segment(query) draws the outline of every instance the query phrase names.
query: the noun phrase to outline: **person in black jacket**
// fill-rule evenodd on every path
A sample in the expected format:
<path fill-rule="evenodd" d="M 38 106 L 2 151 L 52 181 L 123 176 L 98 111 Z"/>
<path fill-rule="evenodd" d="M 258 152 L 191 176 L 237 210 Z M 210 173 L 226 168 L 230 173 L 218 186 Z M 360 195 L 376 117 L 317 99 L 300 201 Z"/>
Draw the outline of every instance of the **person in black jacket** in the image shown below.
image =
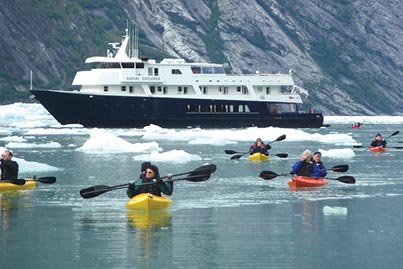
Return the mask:
<path fill-rule="evenodd" d="M 291 174 L 295 174 L 299 176 L 302 176 L 309 177 L 312 175 L 313 171 L 313 165 L 312 152 L 309 150 L 305 150 L 301 156 L 299 161 L 296 162 L 292 167 L 292 169 Z"/>
<path fill-rule="evenodd" d="M 0 167 L 1 169 L 1 180 L 14 180 L 18 178 L 18 171 L 19 167 L 17 162 L 12 160 L 13 154 L 14 153 L 10 150 L 6 149 L 3 154 L 2 154 L 0 159 L 1 163 Z"/>
<path fill-rule="evenodd" d="M 159 196 L 163 193 L 167 195 L 171 195 L 173 191 L 173 182 L 167 182 L 161 179 L 159 174 L 158 167 L 150 163 L 148 166 L 148 164 L 144 165 L 145 169 L 144 173 L 142 173 L 141 178 L 134 183 L 130 183 L 127 192 L 127 197 L 131 198 L 141 193 L 150 193 Z M 147 184 L 148 183 L 155 183 L 153 184 Z M 143 169 L 143 164 L 141 168 Z M 142 184 L 146 184 L 144 185 L 142 187 Z M 167 180 L 169 180 L 169 176 L 168 178 Z"/>
<path fill-rule="evenodd" d="M 381 134 L 378 133 L 375 137 L 375 139 L 371 142 L 370 147 L 386 147 L 387 142 L 386 141 L 386 140 L 382 138 Z"/>
<path fill-rule="evenodd" d="M 270 145 L 265 145 L 261 138 L 257 138 L 255 142 L 255 143 L 250 146 L 249 151 L 250 155 L 252 155 L 255 153 L 259 153 L 263 154 L 267 156 L 269 155 L 268 150 L 269 149 L 271 148 Z"/>

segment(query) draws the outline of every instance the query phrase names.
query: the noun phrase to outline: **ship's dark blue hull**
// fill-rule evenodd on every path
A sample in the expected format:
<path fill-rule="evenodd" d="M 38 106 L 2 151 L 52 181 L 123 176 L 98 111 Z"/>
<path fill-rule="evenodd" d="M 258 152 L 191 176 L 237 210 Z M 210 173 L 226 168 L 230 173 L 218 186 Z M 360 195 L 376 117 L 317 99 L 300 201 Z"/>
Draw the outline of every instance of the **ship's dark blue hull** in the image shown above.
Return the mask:
<path fill-rule="evenodd" d="M 86 127 L 121 128 L 140 128 L 152 124 L 169 128 L 182 128 L 190 126 L 196 126 L 204 128 L 235 128 L 255 126 L 260 127 L 265 127 L 269 126 L 289 128 L 320 128 L 323 124 L 323 115 L 319 113 L 296 113 L 298 112 L 273 114 L 268 111 L 267 104 L 263 102 L 241 101 L 229 101 L 206 99 L 154 97 L 99 95 L 84 93 L 61 91 L 31 90 L 35 97 L 50 113 L 60 124 L 81 124 Z M 206 106 L 213 108 L 219 107 L 230 108 L 247 106 L 249 111 L 222 111 L 215 109 L 208 111 L 204 111 L 199 108 Z M 197 106 L 196 112 L 192 109 Z"/>

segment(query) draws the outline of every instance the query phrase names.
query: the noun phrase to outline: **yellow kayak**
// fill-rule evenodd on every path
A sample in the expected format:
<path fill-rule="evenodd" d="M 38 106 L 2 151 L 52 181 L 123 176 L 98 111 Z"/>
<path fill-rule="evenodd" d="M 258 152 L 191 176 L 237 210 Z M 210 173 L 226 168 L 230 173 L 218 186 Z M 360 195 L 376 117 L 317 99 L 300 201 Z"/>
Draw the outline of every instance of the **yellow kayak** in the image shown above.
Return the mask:
<path fill-rule="evenodd" d="M 18 185 L 8 182 L 0 181 L 0 192 L 13 191 L 22 190 L 26 190 L 35 188 L 37 184 L 33 179 L 29 178 L 25 178 L 26 181 L 24 185 Z"/>
<path fill-rule="evenodd" d="M 248 156 L 248 158 L 250 161 L 257 162 L 267 161 L 269 160 L 269 156 L 265 155 L 261 153 L 255 153 L 253 154 Z"/>
<path fill-rule="evenodd" d="M 164 227 L 171 226 L 172 217 L 170 211 L 166 210 L 154 211 L 143 211 L 135 210 L 137 211 L 127 210 L 128 222 L 130 226 L 144 230 L 159 227 Z"/>
<path fill-rule="evenodd" d="M 162 196 L 158 196 L 148 193 L 142 193 L 138 195 L 137 195 L 132 198 L 126 203 L 126 207 L 129 209 L 134 210 L 143 210 L 147 211 L 156 210 L 162 210 L 167 208 L 171 205 L 172 201 L 172 200 L 166 197 Z"/>

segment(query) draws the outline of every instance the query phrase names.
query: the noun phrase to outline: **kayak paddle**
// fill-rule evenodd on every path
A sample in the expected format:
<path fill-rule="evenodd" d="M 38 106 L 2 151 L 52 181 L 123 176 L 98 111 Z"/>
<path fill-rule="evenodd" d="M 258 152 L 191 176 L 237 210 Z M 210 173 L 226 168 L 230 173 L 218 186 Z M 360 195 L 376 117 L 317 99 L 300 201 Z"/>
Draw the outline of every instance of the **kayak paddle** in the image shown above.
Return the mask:
<path fill-rule="evenodd" d="M 270 171 L 263 171 L 260 173 L 260 177 L 266 180 L 274 179 L 276 177 L 281 176 L 285 176 L 292 175 L 292 173 L 291 172 L 287 173 L 278 174 L 274 172 Z M 345 172 L 348 170 L 349 166 L 347 165 L 337 165 L 333 167 L 325 169 L 323 170 L 331 170 L 337 172 Z"/>
<path fill-rule="evenodd" d="M 245 154 L 249 154 L 249 152 L 248 152 L 241 154 L 232 156 L 230 159 L 238 159 L 245 155 Z M 271 154 L 274 155 L 280 158 L 287 158 L 288 156 L 289 155 L 285 153 L 282 153 L 278 154 Z"/>
<path fill-rule="evenodd" d="M 398 130 L 392 133 L 392 134 L 385 138 L 383 139 L 385 140 L 390 138 L 391 137 L 396 135 L 400 133 L 400 131 Z M 353 145 L 354 148 L 361 148 L 365 146 L 359 145 Z M 392 147 L 390 148 L 402 149 L 403 147 Z"/>
<path fill-rule="evenodd" d="M 293 174 L 291 172 L 287 173 L 278 174 L 272 171 L 262 171 L 259 176 L 260 177 L 265 180 L 270 180 L 275 178 L 279 176 L 289 176 Z M 344 183 L 349 184 L 353 184 L 356 182 L 354 177 L 350 176 L 340 176 L 342 177 L 334 178 L 330 178 L 326 177 L 327 179 L 332 180 L 337 180 Z M 331 170 L 337 172 L 344 172 L 348 170 L 348 165 L 338 165 L 326 170 Z"/>
<path fill-rule="evenodd" d="M 29 178 L 29 181 L 33 181 L 40 182 L 46 184 L 52 184 L 56 182 L 56 177 L 43 177 L 37 178 L 33 177 L 35 178 Z M 17 185 L 24 185 L 26 182 L 26 180 L 24 179 L 14 179 L 7 182 Z"/>
<path fill-rule="evenodd" d="M 225 150 L 225 153 L 228 154 L 232 155 L 233 154 L 238 154 L 240 155 L 235 155 L 230 158 L 231 159 L 238 159 L 247 154 L 249 154 L 249 152 L 242 152 L 231 150 Z M 285 139 L 286 137 L 286 135 L 285 134 L 280 136 L 276 139 L 267 143 L 267 149 L 270 150 L 271 148 L 270 144 L 277 141 L 281 141 Z M 288 157 L 288 154 L 277 154 L 275 155 L 281 158 L 285 158 Z"/>
<path fill-rule="evenodd" d="M 400 131 L 398 131 L 400 130 L 396 131 L 389 136 L 383 139 L 385 139 L 385 140 L 389 138 L 398 134 L 399 134 Z"/>
<path fill-rule="evenodd" d="M 10 183 L 16 185 L 24 185 L 26 183 L 25 179 L 10 179 L 12 180 L 8 180 L 0 181 L 1 182 L 5 182 Z"/>
<path fill-rule="evenodd" d="M 209 179 L 210 175 L 216 171 L 216 165 L 212 164 L 206 164 L 208 165 L 203 165 L 189 172 L 172 175 L 168 175 L 161 178 L 170 178 L 163 182 L 170 182 L 182 180 L 185 180 L 193 182 L 198 182 L 205 181 Z M 130 183 L 125 183 L 120 185 L 112 186 L 102 185 L 98 185 L 90 187 L 80 190 L 80 195 L 85 199 L 96 197 L 106 192 L 119 189 L 127 188 Z M 141 186 L 155 184 L 158 182 L 150 182 L 148 183 L 144 183 L 136 186 Z M 181 178 L 173 178 L 171 177 L 183 175 L 185 174 L 189 174 L 188 176 Z"/>
<path fill-rule="evenodd" d="M 324 170 L 330 170 L 336 172 L 346 172 L 349 168 L 349 166 L 347 165 L 337 165 L 331 168 L 321 169 Z"/>
<path fill-rule="evenodd" d="M 31 180 L 39 182 L 46 184 L 52 184 L 56 182 L 56 177 L 52 176 L 48 177 L 44 177 L 34 178 Z"/>

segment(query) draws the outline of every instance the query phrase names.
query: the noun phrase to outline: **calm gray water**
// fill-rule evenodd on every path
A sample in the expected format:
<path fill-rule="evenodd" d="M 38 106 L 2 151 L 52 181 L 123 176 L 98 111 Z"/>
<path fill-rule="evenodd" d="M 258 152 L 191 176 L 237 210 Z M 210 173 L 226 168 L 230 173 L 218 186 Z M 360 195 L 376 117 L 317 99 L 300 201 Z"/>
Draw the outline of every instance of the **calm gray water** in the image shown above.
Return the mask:
<path fill-rule="evenodd" d="M 272 144 L 272 153 L 289 153 L 288 159 L 273 158 L 267 163 L 251 163 L 245 157 L 236 162 L 224 153 L 225 149 L 241 150 L 248 148 L 249 142 L 223 146 L 197 145 L 174 141 L 158 141 L 163 150 L 180 149 L 200 155 L 204 160 L 175 165 L 167 163 L 158 163 L 162 175 L 190 171 L 208 161 L 217 165 L 218 169 L 207 182 L 195 183 L 181 180 L 175 183 L 172 208 L 165 212 L 147 214 L 125 210 L 126 199 L 125 190 L 111 191 L 95 198 L 84 200 L 79 195 L 79 190 L 94 185 L 115 185 L 127 182 L 138 175 L 141 161 L 132 161 L 133 153 L 91 155 L 75 150 L 70 145 L 82 145 L 89 137 L 84 135 L 42 135 L 30 137 L 30 143 L 56 141 L 63 145 L 58 149 L 17 149 L 18 157 L 63 168 L 55 172 L 44 172 L 36 176 L 56 176 L 58 180 L 54 185 L 40 184 L 36 190 L 0 194 L 0 268 L 210 268 L 400 268 L 403 261 L 401 250 L 403 246 L 403 182 L 401 178 L 403 150 L 393 149 L 383 154 L 370 153 L 364 149 L 356 149 L 354 158 L 323 158 L 327 167 L 349 163 L 350 169 L 346 174 L 356 177 L 357 185 L 348 185 L 334 180 L 324 187 L 296 191 L 288 190 L 287 178 L 281 176 L 267 182 L 258 176 L 263 169 L 280 173 L 287 172 L 305 148 L 337 149 L 347 147 L 315 142 L 277 142 Z M 350 133 L 354 139 L 366 145 L 380 131 L 386 136 L 400 129 L 401 125 L 368 125 L 359 130 L 349 129 L 347 125 L 334 125 L 330 128 L 305 130 L 309 133 Z M 388 140 L 389 145 L 402 146 L 402 133 Z M 335 178 L 344 174 L 329 172 L 330 177 Z M 127 138 L 131 143 L 140 142 L 134 138 Z M 256 138 L 251 132 L 251 142 Z"/>

